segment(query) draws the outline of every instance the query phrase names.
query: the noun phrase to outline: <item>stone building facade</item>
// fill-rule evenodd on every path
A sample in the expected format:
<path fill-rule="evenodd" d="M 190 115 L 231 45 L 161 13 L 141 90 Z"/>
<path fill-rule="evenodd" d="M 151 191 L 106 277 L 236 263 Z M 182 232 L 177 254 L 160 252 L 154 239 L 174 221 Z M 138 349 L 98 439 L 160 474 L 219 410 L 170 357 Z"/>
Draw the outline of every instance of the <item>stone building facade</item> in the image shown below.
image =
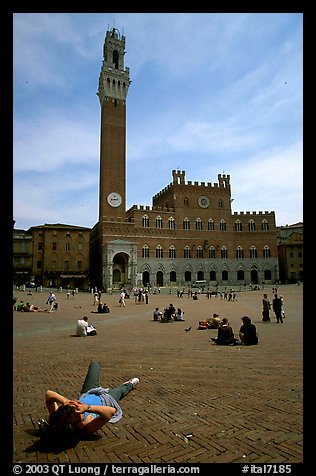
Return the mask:
<path fill-rule="evenodd" d="M 19 286 L 31 281 L 32 279 L 33 248 L 32 243 L 32 234 L 31 230 L 13 229 L 13 283 Z"/>
<path fill-rule="evenodd" d="M 277 227 L 278 256 L 280 280 L 283 283 L 294 283 L 303 281 L 303 222 Z"/>
<path fill-rule="evenodd" d="M 90 228 L 61 224 L 43 224 L 45 225 L 35 226 L 30 229 L 32 236 L 32 277 L 37 285 L 47 287 L 59 288 L 60 287 L 74 289 L 89 289 L 89 248 Z"/>
<path fill-rule="evenodd" d="M 154 286 L 190 286 L 195 280 L 205 280 L 208 286 L 216 285 L 234 287 L 252 284 L 275 283 L 279 278 L 275 215 L 273 211 L 232 212 L 230 175 L 219 174 L 215 183 L 185 181 L 185 171 L 172 170 L 172 182 L 152 197 L 152 206 L 135 205 L 126 211 L 126 99 L 130 84 L 129 69 L 124 66 L 125 38 L 114 28 L 106 33 L 103 52 L 104 57 L 99 79 L 99 95 L 101 113 L 99 212 L 99 220 L 91 231 L 90 246 L 90 271 L 91 285 L 107 290 L 114 287 L 147 285 Z"/>

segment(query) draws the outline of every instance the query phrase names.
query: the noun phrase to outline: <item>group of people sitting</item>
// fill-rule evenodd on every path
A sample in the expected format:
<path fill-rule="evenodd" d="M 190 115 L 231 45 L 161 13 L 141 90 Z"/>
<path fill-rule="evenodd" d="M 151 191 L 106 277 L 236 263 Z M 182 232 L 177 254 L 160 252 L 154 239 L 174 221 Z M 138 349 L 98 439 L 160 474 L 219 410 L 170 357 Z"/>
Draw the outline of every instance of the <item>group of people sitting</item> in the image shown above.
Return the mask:
<path fill-rule="evenodd" d="M 95 311 L 91 311 L 91 313 L 110 313 L 110 309 L 105 302 L 103 305 L 102 302 L 99 302 L 97 308 L 97 310 Z"/>
<path fill-rule="evenodd" d="M 230 324 L 227 318 L 223 318 L 218 329 L 218 334 L 216 338 L 210 338 L 214 343 L 218 345 L 258 345 L 258 337 L 256 327 L 248 316 L 244 316 L 240 319 L 242 320 L 242 324 L 239 330 L 239 339 L 235 339 L 234 333 Z"/>
<path fill-rule="evenodd" d="M 168 307 L 164 309 L 164 312 L 161 312 L 158 307 L 154 309 L 153 315 L 153 319 L 157 321 L 164 322 L 184 321 L 184 311 L 181 310 L 181 308 L 177 308 L 177 311 L 171 302 Z"/>
<path fill-rule="evenodd" d="M 19 302 L 14 298 L 13 299 L 13 310 L 25 312 L 44 312 L 47 310 L 42 309 L 39 307 L 32 304 L 28 302 L 24 303 L 22 300 Z M 58 303 L 56 303 L 55 304 L 58 308 Z"/>

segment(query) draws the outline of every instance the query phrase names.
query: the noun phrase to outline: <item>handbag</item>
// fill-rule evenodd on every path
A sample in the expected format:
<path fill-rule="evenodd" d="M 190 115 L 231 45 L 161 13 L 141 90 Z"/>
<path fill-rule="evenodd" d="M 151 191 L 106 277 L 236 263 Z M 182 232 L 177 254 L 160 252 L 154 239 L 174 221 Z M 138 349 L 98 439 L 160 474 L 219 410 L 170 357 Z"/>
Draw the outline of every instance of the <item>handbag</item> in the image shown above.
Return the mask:
<path fill-rule="evenodd" d="M 97 332 L 94 326 L 92 325 L 88 325 L 86 329 L 87 335 L 88 336 L 92 336 L 97 335 Z"/>

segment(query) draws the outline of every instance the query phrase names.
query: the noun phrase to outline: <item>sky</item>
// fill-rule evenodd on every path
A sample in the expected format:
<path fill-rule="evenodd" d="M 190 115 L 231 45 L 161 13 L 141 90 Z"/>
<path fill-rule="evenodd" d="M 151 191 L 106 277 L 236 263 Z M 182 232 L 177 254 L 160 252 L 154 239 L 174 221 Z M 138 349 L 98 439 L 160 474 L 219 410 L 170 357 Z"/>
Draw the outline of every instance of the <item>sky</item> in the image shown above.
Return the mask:
<path fill-rule="evenodd" d="M 96 94 L 103 57 L 103 47 L 106 31 L 115 27 L 126 37 L 125 66 L 129 66 L 131 83 L 127 98 L 126 165 L 126 210 L 133 205 L 152 205 L 152 197 L 171 182 L 173 169 L 185 170 L 185 181 L 217 183 L 219 174 L 230 175 L 232 203 L 232 212 L 275 211 L 277 227 L 303 222 L 303 13 L 14 13 L 13 18 L 13 215 L 16 229 L 28 229 L 32 226 L 59 223 L 92 228 L 98 221 L 99 205 L 100 104 Z"/>

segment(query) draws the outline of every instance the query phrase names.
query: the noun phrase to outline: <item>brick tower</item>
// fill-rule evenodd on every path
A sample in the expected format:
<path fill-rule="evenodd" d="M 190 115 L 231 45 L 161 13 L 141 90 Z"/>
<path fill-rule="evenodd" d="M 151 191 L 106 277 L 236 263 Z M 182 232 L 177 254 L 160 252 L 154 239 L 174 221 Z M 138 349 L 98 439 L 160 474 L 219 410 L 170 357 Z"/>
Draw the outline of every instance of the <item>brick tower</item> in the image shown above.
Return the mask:
<path fill-rule="evenodd" d="M 115 27 L 106 33 L 103 51 L 103 62 L 99 79 L 98 97 L 100 101 L 101 111 L 100 156 L 99 219 L 99 221 L 108 221 L 119 217 L 123 218 L 125 214 L 126 202 L 126 99 L 130 82 L 129 75 L 129 67 L 124 68 L 125 39 Z"/>

